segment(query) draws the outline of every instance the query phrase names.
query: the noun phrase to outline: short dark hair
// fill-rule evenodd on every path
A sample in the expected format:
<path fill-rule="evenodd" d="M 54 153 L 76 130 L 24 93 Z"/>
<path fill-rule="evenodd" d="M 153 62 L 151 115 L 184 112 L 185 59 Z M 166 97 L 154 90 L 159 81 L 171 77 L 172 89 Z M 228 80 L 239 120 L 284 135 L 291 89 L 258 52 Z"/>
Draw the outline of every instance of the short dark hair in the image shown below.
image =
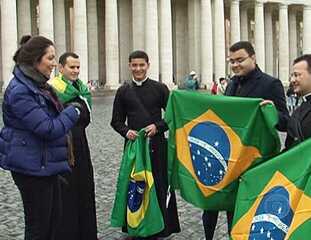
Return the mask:
<path fill-rule="evenodd" d="M 66 52 L 62 54 L 59 58 L 59 64 L 62 64 L 60 65 L 65 66 L 66 62 L 67 62 L 67 58 L 70 57 L 77 59 L 80 57 L 75 53 L 71 52 Z"/>
<path fill-rule="evenodd" d="M 145 52 L 141 50 L 135 50 L 137 51 L 133 51 L 129 56 L 129 61 L 130 63 L 132 59 L 141 58 L 145 59 L 146 62 L 149 63 L 149 58 L 146 52 Z"/>
<path fill-rule="evenodd" d="M 308 72 L 311 73 L 311 54 L 305 54 L 299 57 L 294 60 L 293 65 L 294 65 L 302 61 L 306 61 L 306 62 L 308 66 Z"/>
<path fill-rule="evenodd" d="M 30 35 L 26 35 L 21 38 L 20 45 L 19 49 L 14 53 L 13 59 L 17 65 L 23 64 L 24 65 L 34 66 L 35 64 L 40 62 L 42 58 L 46 53 L 47 52 L 47 48 L 51 46 L 54 46 L 54 43 L 50 40 L 42 36 L 37 36 L 31 37 Z"/>
<path fill-rule="evenodd" d="M 249 56 L 251 56 L 255 55 L 255 51 L 252 45 L 249 41 L 241 41 L 234 43 L 229 49 L 230 52 L 235 52 L 241 49 L 243 49 L 247 52 Z"/>

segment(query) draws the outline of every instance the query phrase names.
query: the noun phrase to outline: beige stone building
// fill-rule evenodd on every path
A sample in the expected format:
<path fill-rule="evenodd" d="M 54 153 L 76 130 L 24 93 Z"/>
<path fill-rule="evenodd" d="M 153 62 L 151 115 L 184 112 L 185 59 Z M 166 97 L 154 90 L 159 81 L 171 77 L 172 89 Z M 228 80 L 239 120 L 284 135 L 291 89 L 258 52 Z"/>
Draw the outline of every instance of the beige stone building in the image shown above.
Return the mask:
<path fill-rule="evenodd" d="M 9 82 L 13 66 L 12 57 L 18 46 L 18 39 L 25 34 L 38 34 L 46 36 L 54 41 L 59 55 L 67 50 L 78 52 L 81 59 L 81 80 L 94 80 L 107 89 L 115 89 L 124 81 L 130 78 L 128 70 L 128 54 L 134 49 L 143 49 L 149 54 L 151 63 L 150 76 L 155 79 L 163 82 L 172 87 L 192 70 L 196 71 L 203 85 L 210 86 L 213 77 L 217 79 L 230 73 L 226 58 L 230 44 L 240 40 L 249 40 L 254 44 L 257 55 L 257 61 L 262 70 L 280 78 L 286 86 L 291 63 L 294 58 L 303 53 L 311 53 L 311 0 L 0 0 L 1 10 L 1 37 L 0 80 L 4 88 Z"/>

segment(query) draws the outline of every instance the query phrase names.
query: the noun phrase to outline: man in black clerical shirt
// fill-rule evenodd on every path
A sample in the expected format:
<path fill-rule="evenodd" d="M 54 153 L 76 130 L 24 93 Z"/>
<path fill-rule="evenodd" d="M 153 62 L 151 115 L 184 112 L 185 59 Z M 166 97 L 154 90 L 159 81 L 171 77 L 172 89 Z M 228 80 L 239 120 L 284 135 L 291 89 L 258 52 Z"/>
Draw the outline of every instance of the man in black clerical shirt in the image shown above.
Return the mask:
<path fill-rule="evenodd" d="M 287 110 L 284 90 L 281 81 L 261 71 L 256 62 L 256 58 L 255 51 L 250 42 L 245 41 L 241 41 L 232 45 L 229 50 L 229 63 L 234 74 L 225 91 L 225 95 L 232 96 L 258 98 L 264 99 L 260 105 L 269 104 L 274 104 L 278 111 L 279 120 L 276 128 L 280 131 L 286 131 L 289 115 Z M 205 232 L 205 236 L 207 240 L 212 240 L 217 222 L 218 211 L 204 211 L 202 218 Z M 233 212 L 227 212 L 228 227 L 230 233 L 233 214 Z"/>
<path fill-rule="evenodd" d="M 310 137 L 311 135 L 311 54 L 306 54 L 294 60 L 293 67 L 293 71 L 291 77 L 291 83 L 293 87 L 294 93 L 301 97 L 303 101 L 301 105 L 295 110 L 290 119 L 288 123 L 287 135 L 285 143 L 285 146 L 287 149 Z"/>
<path fill-rule="evenodd" d="M 137 239 L 157 239 L 157 237 L 166 237 L 173 233 L 179 232 L 180 230 L 177 212 L 175 193 L 171 191 L 168 205 L 166 208 L 166 204 L 168 189 L 167 162 L 167 147 L 166 140 L 163 133 L 168 130 L 168 126 L 162 118 L 162 110 L 165 110 L 169 94 L 169 90 L 165 84 L 153 80 L 147 77 L 147 72 L 150 65 L 148 55 L 142 51 L 134 51 L 129 56 L 129 68 L 132 74 L 132 81 L 123 85 L 118 89 L 114 100 L 111 126 L 122 136 L 127 140 L 133 140 L 137 137 L 137 133 L 140 129 L 144 128 L 150 140 L 152 172 L 154 178 L 156 191 L 158 200 L 163 216 L 165 227 L 163 231 L 153 236 L 146 238 L 134 238 Z M 123 230 L 126 231 L 125 227 Z"/>

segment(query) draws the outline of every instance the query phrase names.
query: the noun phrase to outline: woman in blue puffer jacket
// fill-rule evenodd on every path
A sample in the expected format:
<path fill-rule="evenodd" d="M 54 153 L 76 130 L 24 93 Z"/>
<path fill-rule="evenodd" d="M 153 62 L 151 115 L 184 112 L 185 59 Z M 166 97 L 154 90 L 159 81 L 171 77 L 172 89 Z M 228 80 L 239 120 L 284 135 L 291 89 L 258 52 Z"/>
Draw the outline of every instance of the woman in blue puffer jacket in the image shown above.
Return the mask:
<path fill-rule="evenodd" d="M 69 106 L 64 109 L 51 88 L 47 83 L 56 64 L 54 43 L 42 36 L 30 37 L 23 37 L 20 47 L 13 58 L 16 64 L 13 71 L 13 77 L 6 89 L 2 106 L 4 126 L 0 134 L 0 166 L 6 170 L 10 170 L 14 181 L 20 191 L 24 206 L 25 224 L 25 240 L 54 240 L 61 214 L 61 200 L 58 174 L 70 171 L 70 163 L 74 162 L 70 141 L 69 132 L 79 118 L 79 106 Z"/>

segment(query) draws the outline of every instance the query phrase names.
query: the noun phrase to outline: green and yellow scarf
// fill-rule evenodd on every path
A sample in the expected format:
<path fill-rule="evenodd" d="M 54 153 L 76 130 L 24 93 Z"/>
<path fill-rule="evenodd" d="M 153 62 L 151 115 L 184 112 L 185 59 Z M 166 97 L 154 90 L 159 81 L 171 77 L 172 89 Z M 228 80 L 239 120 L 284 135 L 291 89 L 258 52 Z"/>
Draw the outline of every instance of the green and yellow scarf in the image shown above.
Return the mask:
<path fill-rule="evenodd" d="M 83 100 L 86 104 L 88 108 L 88 109 L 91 113 L 92 104 L 92 101 L 91 94 L 87 86 L 79 79 L 78 78 L 75 82 L 77 88 L 73 86 L 73 85 L 69 80 L 65 79 L 63 75 L 61 74 L 60 74 L 47 82 L 53 87 L 56 92 L 59 99 L 62 103 L 66 103 L 69 102 L 78 97 Z"/>

